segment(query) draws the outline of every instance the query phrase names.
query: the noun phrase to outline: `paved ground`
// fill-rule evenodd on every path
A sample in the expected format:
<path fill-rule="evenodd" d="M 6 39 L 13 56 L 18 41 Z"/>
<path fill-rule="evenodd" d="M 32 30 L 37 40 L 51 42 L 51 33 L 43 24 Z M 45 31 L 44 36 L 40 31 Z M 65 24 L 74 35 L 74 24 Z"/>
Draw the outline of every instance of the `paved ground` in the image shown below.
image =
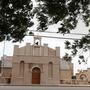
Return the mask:
<path fill-rule="evenodd" d="M 43 87 L 39 86 L 41 87 L 37 86 L 0 86 L 0 90 L 90 90 L 90 87 L 69 87 L 65 86 L 64 88 L 64 86 L 58 87 L 54 86 L 56 87 L 51 87 L 41 86 Z"/>

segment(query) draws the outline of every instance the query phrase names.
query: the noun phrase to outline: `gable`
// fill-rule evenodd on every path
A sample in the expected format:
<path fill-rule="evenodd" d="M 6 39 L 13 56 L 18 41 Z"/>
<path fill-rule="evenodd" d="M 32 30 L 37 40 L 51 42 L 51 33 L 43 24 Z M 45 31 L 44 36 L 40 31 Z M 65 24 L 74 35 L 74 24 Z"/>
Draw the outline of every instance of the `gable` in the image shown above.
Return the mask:
<path fill-rule="evenodd" d="M 59 50 L 60 52 L 59 48 L 54 49 L 50 48 L 49 48 L 47 44 L 44 44 L 44 46 L 38 46 L 30 45 L 29 43 L 27 44 L 25 45 L 27 46 L 21 47 L 19 49 L 19 46 L 15 46 L 14 49 L 14 55 L 24 55 L 29 56 L 27 55 L 31 56 L 29 55 L 34 56 L 52 56 L 57 57 L 58 56 L 59 58 L 60 54 Z"/>

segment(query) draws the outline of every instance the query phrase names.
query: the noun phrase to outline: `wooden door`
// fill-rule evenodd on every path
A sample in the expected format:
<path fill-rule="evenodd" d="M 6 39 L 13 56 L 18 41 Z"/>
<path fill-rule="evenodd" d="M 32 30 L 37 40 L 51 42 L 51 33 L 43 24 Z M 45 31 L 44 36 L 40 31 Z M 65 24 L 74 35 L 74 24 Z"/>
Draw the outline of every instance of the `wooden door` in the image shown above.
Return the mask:
<path fill-rule="evenodd" d="M 40 73 L 41 73 L 39 68 L 35 67 L 32 71 L 32 84 L 40 84 Z"/>

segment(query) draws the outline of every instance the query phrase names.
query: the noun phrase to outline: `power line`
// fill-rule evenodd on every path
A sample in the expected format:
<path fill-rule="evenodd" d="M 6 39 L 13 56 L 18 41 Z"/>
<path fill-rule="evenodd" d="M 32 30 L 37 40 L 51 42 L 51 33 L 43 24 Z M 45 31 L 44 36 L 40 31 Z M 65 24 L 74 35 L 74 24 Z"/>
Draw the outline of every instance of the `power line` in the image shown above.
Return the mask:
<path fill-rule="evenodd" d="M 31 30 L 29 31 L 34 32 L 46 33 L 52 33 L 59 34 L 63 34 L 61 33 L 55 32 L 45 31 L 43 32 L 43 31 Z M 67 34 L 74 35 L 80 35 L 84 36 L 88 34 L 75 33 L 65 33 L 66 36 Z"/>
<path fill-rule="evenodd" d="M 30 35 L 33 36 L 38 36 L 46 38 L 52 38 L 56 39 L 54 38 L 58 39 L 62 39 L 75 40 L 80 40 L 82 39 L 76 38 L 70 38 L 58 37 L 51 36 L 47 36 L 43 35 L 45 36 L 39 35 Z M 28 36 L 30 36 L 29 34 Z"/>

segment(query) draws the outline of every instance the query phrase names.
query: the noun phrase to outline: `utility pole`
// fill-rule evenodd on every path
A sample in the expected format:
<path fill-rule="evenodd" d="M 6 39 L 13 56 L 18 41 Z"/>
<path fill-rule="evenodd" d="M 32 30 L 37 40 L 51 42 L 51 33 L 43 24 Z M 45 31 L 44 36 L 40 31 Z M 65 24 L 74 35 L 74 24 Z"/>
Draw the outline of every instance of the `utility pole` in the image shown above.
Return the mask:
<path fill-rule="evenodd" d="M 90 58 L 90 44 L 88 44 L 89 55 L 88 56 L 88 61 Z"/>
<path fill-rule="evenodd" d="M 88 61 L 89 58 L 90 60 L 90 33 L 89 33 L 87 38 L 89 42 L 88 45 L 88 49 L 89 53 L 87 61 Z"/>
<path fill-rule="evenodd" d="M 3 75 L 4 69 L 4 65 L 5 53 L 5 46 L 7 38 L 7 37 L 6 33 L 5 36 L 4 34 L 5 38 L 3 42 L 3 52 L 2 59 L 1 72 L 2 77 Z"/>

